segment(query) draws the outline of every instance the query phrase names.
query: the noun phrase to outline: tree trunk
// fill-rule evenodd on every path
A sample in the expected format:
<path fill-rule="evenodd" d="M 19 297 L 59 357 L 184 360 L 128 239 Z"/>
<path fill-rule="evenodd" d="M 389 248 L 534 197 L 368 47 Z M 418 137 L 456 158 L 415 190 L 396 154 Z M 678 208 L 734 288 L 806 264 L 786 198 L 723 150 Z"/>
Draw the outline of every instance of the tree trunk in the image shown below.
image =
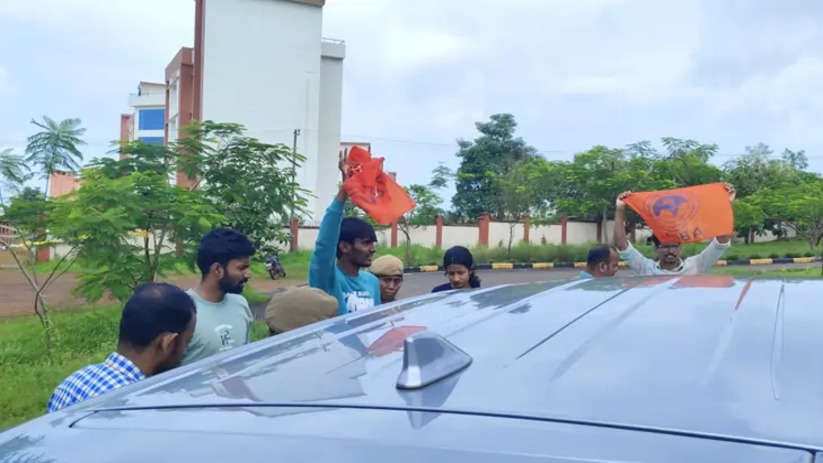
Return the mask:
<path fill-rule="evenodd" d="M 144 237 L 144 248 L 145 270 L 144 279 L 151 276 L 150 274 L 152 265 L 150 252 L 149 247 L 149 230 L 144 230 L 146 234 Z M 153 281 L 152 277 L 149 281 Z"/>
<path fill-rule="evenodd" d="M 47 354 L 51 359 L 54 338 L 53 333 L 53 325 L 50 318 L 50 315 L 48 306 L 43 298 L 41 293 L 43 288 L 40 288 L 36 293 L 34 305 L 35 311 L 44 329 L 44 332 L 47 350 Z M 39 304 L 40 308 L 38 311 L 38 305 Z"/>
<path fill-rule="evenodd" d="M 37 281 L 36 276 L 36 270 L 32 262 L 32 273 L 30 274 L 26 271 L 25 266 L 20 260 L 17 254 L 12 247 L 10 242 L 0 241 L 0 244 L 7 248 L 10 254 L 24 277 L 35 292 L 35 296 L 33 308 L 44 329 L 46 341 L 47 353 L 51 359 L 53 340 L 52 331 L 53 327 L 50 319 L 48 307 L 41 294 L 49 282 L 48 278 L 42 287 Z M 26 245 L 27 248 L 31 254 L 33 249 Z M 24 244 L 26 238 L 22 237 Z M 53 269 L 52 275 L 55 273 Z"/>
<path fill-rule="evenodd" d="M 509 231 L 510 231 L 509 235 L 507 251 L 507 255 L 510 259 L 514 235 L 514 231 L 517 224 L 517 222 L 513 222 L 509 224 Z"/>
<path fill-rule="evenodd" d="M 602 224 L 601 243 L 608 243 L 607 222 L 608 222 L 607 209 L 605 206 L 602 211 Z"/>
<path fill-rule="evenodd" d="M 409 232 L 405 227 L 400 229 L 403 233 L 406 239 L 405 253 L 406 257 L 406 265 L 409 266 L 411 265 L 411 247 L 410 232 Z"/>

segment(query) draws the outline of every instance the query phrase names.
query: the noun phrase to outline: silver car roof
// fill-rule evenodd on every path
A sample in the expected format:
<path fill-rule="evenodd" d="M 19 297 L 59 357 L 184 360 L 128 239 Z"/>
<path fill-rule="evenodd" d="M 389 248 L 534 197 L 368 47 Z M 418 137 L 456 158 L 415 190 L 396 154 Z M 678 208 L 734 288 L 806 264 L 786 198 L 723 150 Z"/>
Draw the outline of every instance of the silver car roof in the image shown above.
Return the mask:
<path fill-rule="evenodd" d="M 336 319 L 244 347 L 160 377 L 140 387 L 94 402 L 94 408 L 148 408 L 174 406 L 265 404 L 340 405 L 462 411 L 604 423 L 792 443 L 823 449 L 823 438 L 816 427 L 823 415 L 823 367 L 817 356 L 823 346 L 823 281 L 781 280 L 743 280 L 722 276 L 581 280 L 564 283 L 526 284 L 427 296 Z M 402 338 L 421 329 L 439 334 L 473 358 L 471 366 L 421 390 L 403 391 L 395 386 L 402 367 Z"/>

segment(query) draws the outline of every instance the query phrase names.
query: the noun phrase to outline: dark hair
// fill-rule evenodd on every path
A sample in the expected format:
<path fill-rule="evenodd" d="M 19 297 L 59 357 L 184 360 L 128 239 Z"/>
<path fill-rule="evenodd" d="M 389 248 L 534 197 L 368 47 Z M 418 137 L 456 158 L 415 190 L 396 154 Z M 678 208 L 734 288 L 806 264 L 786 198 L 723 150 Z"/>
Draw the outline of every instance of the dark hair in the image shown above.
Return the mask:
<path fill-rule="evenodd" d="M 204 278 L 214 263 L 217 263 L 225 267 L 230 260 L 252 256 L 255 252 L 254 246 L 245 235 L 229 228 L 217 228 L 206 234 L 201 240 L 197 256 L 197 264 Z"/>
<path fill-rule="evenodd" d="M 336 255 L 339 258 L 342 254 L 339 248 L 339 242 L 345 242 L 354 245 L 356 239 L 360 239 L 366 241 L 373 242 L 377 241 L 376 235 L 374 229 L 371 224 L 364 220 L 356 217 L 347 217 L 342 220 L 341 224 L 340 233 Z"/>
<path fill-rule="evenodd" d="M 647 240 L 648 245 L 649 244 L 653 244 L 655 248 L 657 248 L 661 246 L 661 242 L 657 236 L 655 235 L 651 235 Z"/>
<path fill-rule="evenodd" d="M 145 348 L 160 334 L 164 332 L 180 333 L 184 331 L 196 310 L 195 304 L 191 297 L 178 287 L 167 283 L 146 283 L 137 287 L 132 295 L 126 303 L 122 312 L 119 335 L 119 342 L 127 344 L 135 348 Z"/>
<path fill-rule="evenodd" d="M 587 265 L 590 267 L 602 262 L 608 262 L 611 256 L 612 248 L 607 245 L 603 244 L 592 247 L 589 251 L 587 258 Z"/>
<path fill-rule="evenodd" d="M 480 287 L 480 280 L 475 273 L 474 266 L 473 257 L 470 251 L 466 248 L 462 246 L 454 246 L 447 250 L 444 255 L 444 269 L 453 264 L 462 265 L 469 269 L 469 281 L 470 287 L 475 288 Z"/>

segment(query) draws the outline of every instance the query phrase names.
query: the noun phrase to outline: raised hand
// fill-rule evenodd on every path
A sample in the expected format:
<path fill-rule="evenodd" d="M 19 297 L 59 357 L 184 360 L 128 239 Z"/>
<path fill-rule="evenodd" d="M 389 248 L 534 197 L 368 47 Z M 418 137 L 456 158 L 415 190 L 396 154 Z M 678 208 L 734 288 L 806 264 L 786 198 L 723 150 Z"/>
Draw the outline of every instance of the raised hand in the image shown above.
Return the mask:
<path fill-rule="evenodd" d="M 342 181 L 346 181 L 350 167 L 348 160 L 348 149 L 344 149 L 339 151 L 338 162 L 338 167 L 341 173 L 342 177 Z"/>
<path fill-rule="evenodd" d="M 617 196 L 616 201 L 615 203 L 616 207 L 621 209 L 625 207 L 626 203 L 625 202 L 625 198 L 633 192 L 630 190 L 628 190 L 621 193 Z"/>
<path fill-rule="evenodd" d="M 724 183 L 724 187 L 729 194 L 729 199 L 730 201 L 734 201 L 736 197 L 736 190 L 734 186 L 732 184 L 728 183 Z"/>

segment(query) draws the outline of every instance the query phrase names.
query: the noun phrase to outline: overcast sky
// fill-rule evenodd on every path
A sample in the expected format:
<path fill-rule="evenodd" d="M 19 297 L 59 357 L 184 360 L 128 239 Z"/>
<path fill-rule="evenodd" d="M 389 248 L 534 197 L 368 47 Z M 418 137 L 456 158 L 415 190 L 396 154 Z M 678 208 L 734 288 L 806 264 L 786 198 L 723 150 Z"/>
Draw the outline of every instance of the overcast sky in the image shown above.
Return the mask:
<path fill-rule="evenodd" d="M 823 2 L 817 1 L 505 0 L 326 0 L 323 36 L 346 40 L 348 52 L 344 63 L 343 140 L 372 142 L 375 153 L 387 157 L 387 168 L 398 171 L 401 183 L 426 183 L 438 161 L 457 167 L 455 139 L 475 137 L 474 122 L 487 119 L 491 113 L 514 113 L 520 135 L 549 159 L 566 159 L 598 143 L 618 148 L 632 142 L 673 136 L 720 144 L 719 164 L 757 142 L 769 143 L 778 154 L 783 148 L 806 149 L 813 170 L 823 173 Z M 127 97 L 140 80 L 162 81 L 165 66 L 180 47 L 193 45 L 194 0 L 0 0 L 0 147 L 23 148 L 32 128 L 28 120 L 45 114 L 57 119 L 79 116 L 88 129 L 84 151 L 89 159 L 107 152 L 109 142 L 119 136 L 119 113 L 128 112 Z"/>

